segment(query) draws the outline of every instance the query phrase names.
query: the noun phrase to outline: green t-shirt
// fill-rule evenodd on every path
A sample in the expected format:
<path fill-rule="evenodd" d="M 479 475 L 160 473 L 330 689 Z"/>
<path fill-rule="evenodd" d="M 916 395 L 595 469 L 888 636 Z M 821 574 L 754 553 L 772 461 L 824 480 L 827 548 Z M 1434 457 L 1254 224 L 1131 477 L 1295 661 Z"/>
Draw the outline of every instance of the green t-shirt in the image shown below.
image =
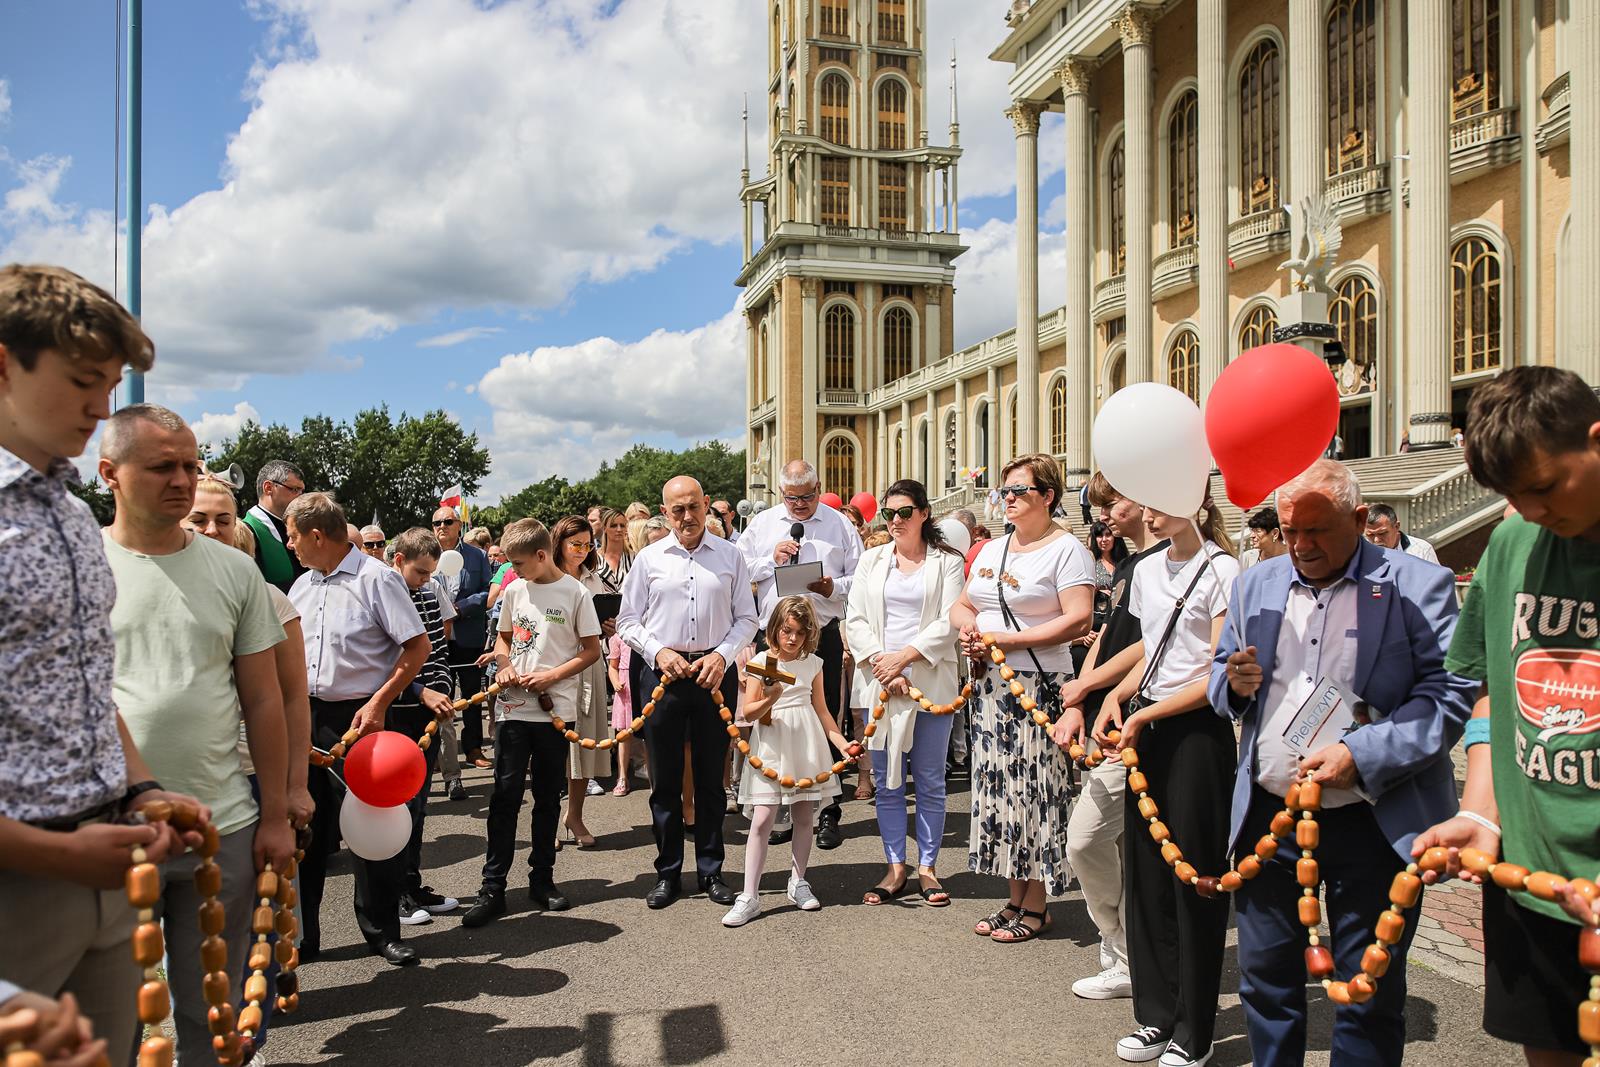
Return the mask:
<path fill-rule="evenodd" d="M 504 586 L 508 576 L 512 570 L 512 565 L 508 562 L 500 566 L 494 576 L 491 584 Z"/>
<path fill-rule="evenodd" d="M 180 552 L 153 557 L 122 548 L 105 532 L 104 543 L 118 591 L 111 618 L 115 641 L 114 700 L 148 766 L 165 788 L 192 795 L 211 807 L 218 832 L 227 834 L 248 826 L 258 815 L 237 751 L 241 707 L 233 672 L 233 659 L 270 649 L 285 638 L 260 572 L 248 556 L 198 535 Z"/>
<path fill-rule="evenodd" d="M 1470 587 L 1446 662 L 1448 670 L 1486 683 L 1491 703 L 1491 754 L 1494 786 L 1503 831 L 1502 858 L 1516 864 L 1569 877 L 1596 878 L 1600 870 L 1600 639 L 1600 543 L 1563 538 L 1513 515 L 1495 531 Z M 1568 918 L 1558 905 L 1517 893 L 1513 899 L 1537 912 L 1559 919 Z"/>

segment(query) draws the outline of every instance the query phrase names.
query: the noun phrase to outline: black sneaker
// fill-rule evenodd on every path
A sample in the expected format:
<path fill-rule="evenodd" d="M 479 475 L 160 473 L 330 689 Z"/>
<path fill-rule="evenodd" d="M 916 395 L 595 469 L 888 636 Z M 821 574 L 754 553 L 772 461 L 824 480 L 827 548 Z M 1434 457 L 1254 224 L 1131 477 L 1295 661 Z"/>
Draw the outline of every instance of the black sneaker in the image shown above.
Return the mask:
<path fill-rule="evenodd" d="M 463 801 L 468 799 L 468 794 L 463 785 L 459 777 L 452 777 L 447 783 L 449 799 L 453 801 Z"/>
<path fill-rule="evenodd" d="M 1116 1052 L 1119 1059 L 1128 1062 L 1147 1062 L 1159 1059 L 1167 1049 L 1170 1043 L 1170 1035 L 1164 1033 L 1156 1027 L 1146 1026 L 1117 1041 Z"/>
<path fill-rule="evenodd" d="M 468 927 L 481 927 L 505 915 L 507 910 L 504 891 L 486 888 L 480 891 L 476 900 L 463 916 L 462 925 Z"/>
<path fill-rule="evenodd" d="M 402 926 L 412 926 L 430 923 L 433 916 L 423 906 L 412 898 L 408 893 L 401 897 L 399 904 L 399 921 Z"/>
<path fill-rule="evenodd" d="M 461 904 L 457 898 L 439 895 L 429 887 L 424 886 L 408 894 L 408 899 L 428 912 L 433 915 L 443 914 L 453 911 Z"/>
<path fill-rule="evenodd" d="M 551 881 L 530 881 L 528 892 L 530 900 L 535 906 L 547 911 L 565 911 L 571 907 L 570 902 Z"/>

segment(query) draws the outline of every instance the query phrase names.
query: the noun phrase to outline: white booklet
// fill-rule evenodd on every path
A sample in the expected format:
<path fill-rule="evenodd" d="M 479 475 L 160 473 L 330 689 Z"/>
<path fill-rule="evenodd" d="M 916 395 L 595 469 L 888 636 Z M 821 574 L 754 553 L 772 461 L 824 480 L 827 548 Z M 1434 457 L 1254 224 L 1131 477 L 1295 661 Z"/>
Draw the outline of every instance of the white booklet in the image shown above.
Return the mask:
<path fill-rule="evenodd" d="M 1325 677 L 1320 679 L 1283 731 L 1284 743 L 1303 758 L 1340 741 L 1343 737 L 1373 720 L 1368 705 L 1338 683 Z"/>
<path fill-rule="evenodd" d="M 777 567 L 774 573 L 777 595 L 782 596 L 804 595 L 809 592 L 808 585 L 823 578 L 822 562 L 817 561 L 785 565 Z"/>

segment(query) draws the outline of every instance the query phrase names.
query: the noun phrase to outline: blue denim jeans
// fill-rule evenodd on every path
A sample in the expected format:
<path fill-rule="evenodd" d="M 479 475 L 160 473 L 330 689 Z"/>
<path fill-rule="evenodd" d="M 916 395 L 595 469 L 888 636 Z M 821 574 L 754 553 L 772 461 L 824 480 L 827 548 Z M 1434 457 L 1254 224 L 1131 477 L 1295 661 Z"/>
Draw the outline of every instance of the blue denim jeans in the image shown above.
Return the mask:
<path fill-rule="evenodd" d="M 920 865 L 933 867 L 936 862 L 944 830 L 946 814 L 946 762 L 954 716 L 918 712 L 916 720 L 912 748 L 907 752 L 908 776 L 915 783 L 916 805 L 915 832 Z M 888 754 L 885 750 L 872 750 L 871 755 L 877 794 L 877 819 L 887 861 L 891 863 L 905 863 L 908 823 L 905 782 L 893 790 L 887 786 Z"/>

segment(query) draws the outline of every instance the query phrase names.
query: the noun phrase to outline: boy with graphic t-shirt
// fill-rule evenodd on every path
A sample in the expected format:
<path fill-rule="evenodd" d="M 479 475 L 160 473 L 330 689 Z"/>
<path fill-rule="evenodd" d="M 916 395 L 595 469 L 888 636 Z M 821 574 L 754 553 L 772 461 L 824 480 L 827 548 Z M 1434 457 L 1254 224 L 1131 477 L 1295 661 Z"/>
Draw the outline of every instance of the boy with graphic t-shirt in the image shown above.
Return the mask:
<path fill-rule="evenodd" d="M 462 919 L 465 926 L 482 926 L 505 913 L 505 889 L 515 845 L 515 823 L 530 776 L 533 795 L 529 894 L 535 904 L 547 910 L 565 910 L 570 904 L 552 882 L 560 799 L 567 785 L 567 739 L 550 724 L 554 715 L 571 722 L 575 717 L 582 673 L 600 657 L 600 627 L 591 594 L 581 583 L 555 566 L 549 529 L 534 519 L 523 519 L 506 526 L 500 545 L 522 580 L 511 583 L 503 592 L 494 655 L 501 721 L 497 731 L 495 776 L 487 827 L 487 856 L 477 901 Z"/>
<path fill-rule="evenodd" d="M 1484 691 L 1465 734 L 1469 771 L 1459 815 L 1428 830 L 1414 844 L 1415 855 L 1432 846 L 1467 847 L 1482 849 L 1506 862 L 1571 878 L 1595 879 L 1600 868 L 1600 840 L 1595 829 L 1600 790 L 1600 397 L 1576 375 L 1553 367 L 1514 367 L 1477 389 L 1470 408 L 1465 459 L 1476 481 L 1504 494 L 1516 511 L 1494 533 L 1468 592 L 1446 664 L 1449 671 L 1484 682 Z M 1591 926 L 1600 921 L 1595 904 L 1569 889 L 1563 902 L 1550 902 L 1484 885 L 1485 989 L 1484 1028 L 1496 1037 L 1523 1045 L 1530 1064 L 1578 1064 L 1589 1049 L 1578 1037 L 1577 1011 L 1591 984 L 1577 957 L 1581 921 Z"/>

